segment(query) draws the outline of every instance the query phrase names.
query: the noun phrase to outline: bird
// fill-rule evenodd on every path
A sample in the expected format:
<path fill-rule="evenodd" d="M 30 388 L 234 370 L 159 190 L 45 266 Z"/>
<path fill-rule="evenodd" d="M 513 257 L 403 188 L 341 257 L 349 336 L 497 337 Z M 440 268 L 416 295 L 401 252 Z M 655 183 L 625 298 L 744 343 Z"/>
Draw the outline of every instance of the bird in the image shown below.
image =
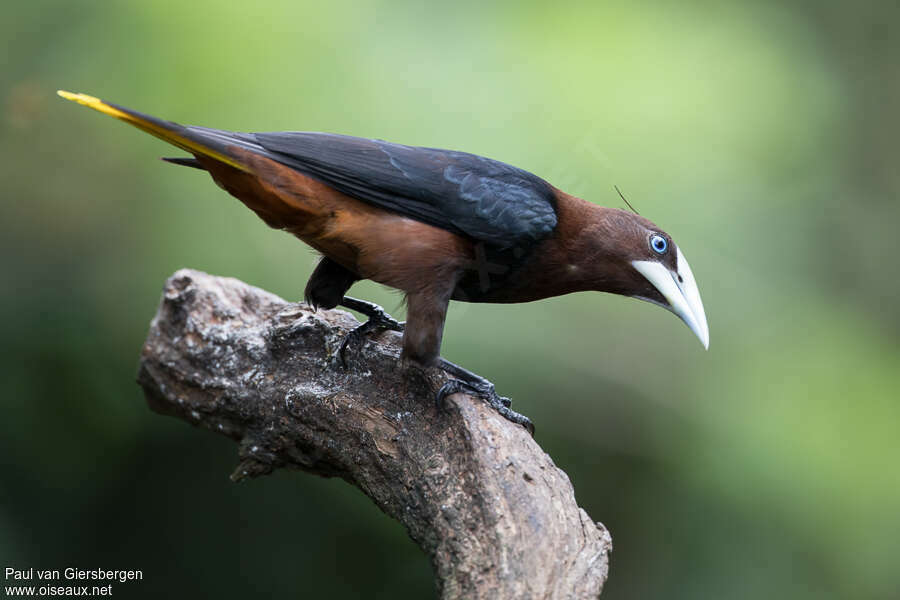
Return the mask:
<path fill-rule="evenodd" d="M 524 303 L 582 291 L 598 291 L 626 296 L 658 305 L 679 317 L 708 349 L 710 332 L 696 280 L 681 249 L 663 229 L 633 211 L 601 206 L 566 193 L 536 175 L 503 162 L 464 152 L 413 146 L 332 133 L 290 131 L 246 133 L 184 125 L 150 116 L 85 94 L 59 91 L 58 95 L 132 125 L 193 155 L 162 160 L 208 172 L 214 182 L 257 214 L 268 226 L 291 233 L 322 255 L 304 290 L 305 300 L 315 309 L 351 308 L 369 319 L 348 334 L 338 352 L 346 367 L 346 349 L 378 330 L 402 331 L 401 363 L 421 369 L 440 368 L 451 377 L 435 394 L 439 406 L 451 393 L 466 392 L 480 397 L 505 418 L 534 432 L 532 421 L 511 409 L 509 399 L 499 395 L 491 381 L 439 356 L 449 301 L 480 303 Z M 345 295 L 354 283 L 366 279 L 404 292 L 407 311 L 405 324 L 396 320 L 376 304 Z"/>

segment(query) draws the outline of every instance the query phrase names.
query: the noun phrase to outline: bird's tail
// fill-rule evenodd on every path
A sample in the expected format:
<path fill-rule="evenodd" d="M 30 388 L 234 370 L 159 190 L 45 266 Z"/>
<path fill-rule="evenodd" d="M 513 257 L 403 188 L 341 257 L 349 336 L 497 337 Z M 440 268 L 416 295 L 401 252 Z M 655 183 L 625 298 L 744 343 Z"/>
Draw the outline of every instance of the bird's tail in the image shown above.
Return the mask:
<path fill-rule="evenodd" d="M 352 247 L 336 238 L 331 247 L 321 242 L 339 209 L 345 209 L 346 202 L 335 201 L 335 191 L 324 184 L 305 175 L 288 164 L 284 164 L 286 157 L 270 151 L 260 145 L 253 134 L 226 131 L 194 126 L 185 126 L 146 115 L 87 95 L 58 91 L 59 95 L 126 122 L 192 154 L 198 158 L 166 158 L 167 162 L 206 170 L 217 183 L 255 212 L 271 227 L 287 230 L 324 252 L 329 249 L 349 263 L 353 259 Z"/>
<path fill-rule="evenodd" d="M 230 150 L 236 147 L 251 146 L 243 139 L 241 134 L 198 127 L 188 127 L 140 113 L 114 104 L 105 102 L 95 97 L 79 93 L 75 93 L 59 90 L 58 95 L 128 123 L 167 142 L 195 155 L 207 156 L 242 171 L 249 172 L 249 167 L 241 162 Z M 177 164 L 186 164 L 192 159 L 170 159 Z"/>

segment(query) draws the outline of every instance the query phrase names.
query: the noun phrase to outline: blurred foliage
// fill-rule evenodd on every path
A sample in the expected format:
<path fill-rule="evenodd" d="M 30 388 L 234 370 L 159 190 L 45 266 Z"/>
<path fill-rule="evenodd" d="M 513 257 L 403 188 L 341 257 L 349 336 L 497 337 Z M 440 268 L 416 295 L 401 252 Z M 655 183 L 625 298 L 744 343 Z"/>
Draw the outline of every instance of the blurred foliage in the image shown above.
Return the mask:
<path fill-rule="evenodd" d="M 236 130 L 322 130 L 481 153 L 531 170 L 566 190 L 602 204 L 620 205 L 612 186 L 618 183 L 639 210 L 673 234 L 692 262 L 708 312 L 713 343 L 707 354 L 678 320 L 653 306 L 616 297 L 582 294 L 522 306 L 452 306 L 443 353 L 489 377 L 538 423 L 538 439 L 572 479 L 581 505 L 610 528 L 616 545 L 605 598 L 697 598 L 884 599 L 900 597 L 900 401 L 900 287 L 895 238 L 900 215 L 900 76 L 899 4 L 892 2 L 495 2 L 91 2 L 11 0 L 0 23 L 0 105 L 2 412 L 0 423 L 0 563 L 16 567 L 143 568 L 145 582 L 114 586 L 125 597 L 189 596 L 427 597 L 433 593 L 429 565 L 402 530 L 345 483 L 286 473 L 236 486 L 226 479 L 235 459 L 235 444 L 148 412 L 134 378 L 137 357 L 164 278 L 182 266 L 233 276 L 296 300 L 315 257 L 291 237 L 272 231 L 198 172 L 165 165 L 154 157 L 179 153 L 157 140 L 54 97 L 56 88 L 82 91 L 173 120 Z M 353 291 L 396 310 L 398 295 L 364 282 Z"/>

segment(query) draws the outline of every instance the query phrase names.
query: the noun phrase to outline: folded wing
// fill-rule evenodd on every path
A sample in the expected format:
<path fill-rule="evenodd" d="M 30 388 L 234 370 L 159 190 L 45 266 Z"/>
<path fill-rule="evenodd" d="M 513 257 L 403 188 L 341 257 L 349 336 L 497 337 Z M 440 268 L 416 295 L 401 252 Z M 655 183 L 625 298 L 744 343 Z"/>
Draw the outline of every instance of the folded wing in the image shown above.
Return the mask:
<path fill-rule="evenodd" d="M 231 144 L 257 152 L 322 181 L 348 195 L 397 213 L 503 248 L 532 243 L 549 235 L 557 224 L 553 188 L 539 177 L 507 164 L 468 153 L 410 146 L 335 134 L 303 132 L 238 133 L 195 127 L 187 127 L 192 136 L 207 138 L 224 151 Z"/>

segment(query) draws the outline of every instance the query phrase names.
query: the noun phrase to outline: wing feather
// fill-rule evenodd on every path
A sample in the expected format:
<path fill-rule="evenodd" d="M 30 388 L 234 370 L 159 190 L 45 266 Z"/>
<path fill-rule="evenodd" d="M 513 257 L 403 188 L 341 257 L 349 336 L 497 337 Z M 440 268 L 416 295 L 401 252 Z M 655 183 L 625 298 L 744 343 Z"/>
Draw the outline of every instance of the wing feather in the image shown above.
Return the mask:
<path fill-rule="evenodd" d="M 351 196 L 412 218 L 504 248 L 520 244 L 529 244 L 549 235 L 557 224 L 554 190 L 548 183 L 533 174 L 504 163 L 472 154 L 431 148 L 415 147 L 342 135 L 304 132 L 276 132 L 272 133 L 236 134 L 244 144 L 256 146 L 265 154 L 308 175 L 315 177 Z"/>

